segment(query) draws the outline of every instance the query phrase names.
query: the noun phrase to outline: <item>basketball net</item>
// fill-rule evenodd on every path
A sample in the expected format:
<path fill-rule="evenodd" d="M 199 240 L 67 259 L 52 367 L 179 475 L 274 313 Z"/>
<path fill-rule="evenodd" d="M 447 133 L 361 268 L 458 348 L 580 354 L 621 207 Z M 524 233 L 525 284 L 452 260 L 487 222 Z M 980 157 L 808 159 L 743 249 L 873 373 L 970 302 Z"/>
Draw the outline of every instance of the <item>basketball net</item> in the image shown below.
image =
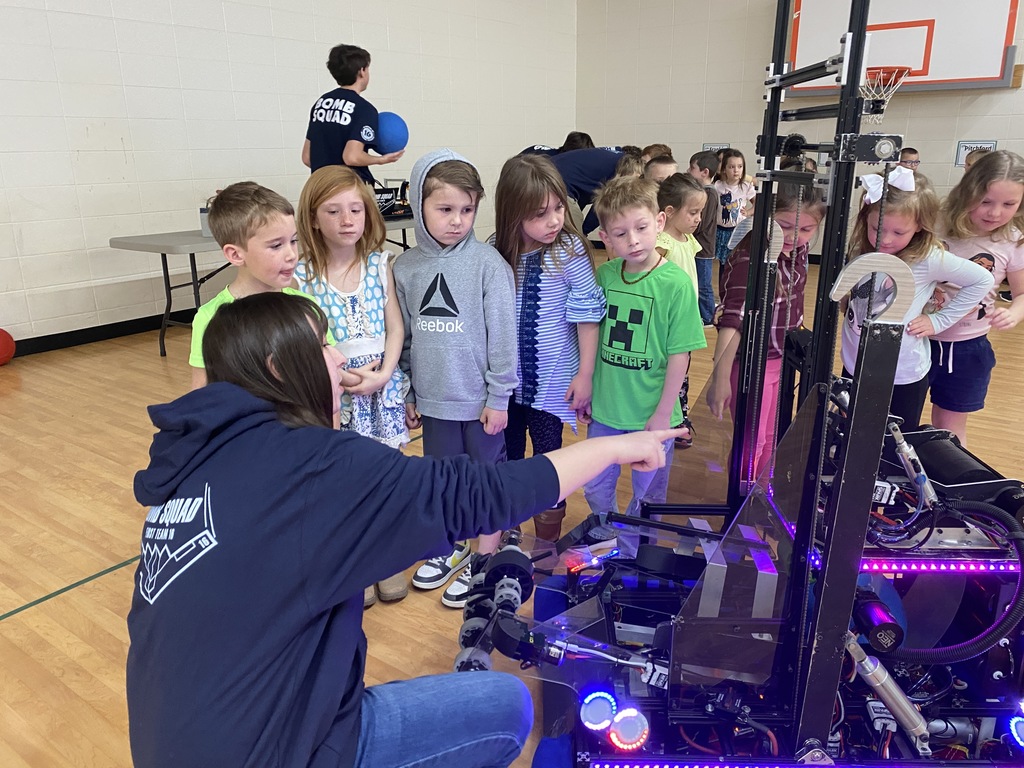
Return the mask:
<path fill-rule="evenodd" d="M 911 67 L 901 66 L 888 66 L 884 67 L 867 67 L 864 80 L 860 88 L 861 96 L 866 100 L 883 100 L 883 109 L 881 113 L 875 114 L 866 114 L 862 116 L 868 123 L 880 124 L 884 116 L 884 111 L 893 95 L 911 71 Z"/>

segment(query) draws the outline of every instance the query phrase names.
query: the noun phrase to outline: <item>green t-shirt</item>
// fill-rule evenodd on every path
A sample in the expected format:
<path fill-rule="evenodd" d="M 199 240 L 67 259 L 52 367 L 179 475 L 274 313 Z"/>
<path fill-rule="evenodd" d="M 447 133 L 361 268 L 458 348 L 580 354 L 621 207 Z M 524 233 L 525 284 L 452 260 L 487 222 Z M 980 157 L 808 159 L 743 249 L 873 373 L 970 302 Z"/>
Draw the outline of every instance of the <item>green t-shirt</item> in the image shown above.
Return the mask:
<path fill-rule="evenodd" d="M 197 310 L 192 323 L 192 333 L 189 365 L 196 368 L 205 368 L 202 352 L 202 339 L 208 324 L 219 307 L 235 300 L 227 287 L 225 288 Z M 287 294 L 301 296 L 313 301 L 312 297 L 308 296 L 300 291 L 286 286 L 282 291 Z M 329 329 L 327 335 L 327 342 L 333 345 L 335 341 Z"/>
<path fill-rule="evenodd" d="M 608 309 L 600 325 L 599 349 L 593 380 L 592 414 L 595 420 L 612 428 L 629 431 L 642 431 L 661 399 L 669 356 L 707 347 L 696 298 L 691 282 L 681 268 L 668 261 L 634 284 L 626 284 L 621 277 L 622 259 L 614 259 L 598 267 L 597 282 L 604 290 Z M 682 414 L 677 400 L 673 406 L 672 426 L 682 422 Z M 636 278 L 627 273 L 626 278 L 632 281 Z"/>

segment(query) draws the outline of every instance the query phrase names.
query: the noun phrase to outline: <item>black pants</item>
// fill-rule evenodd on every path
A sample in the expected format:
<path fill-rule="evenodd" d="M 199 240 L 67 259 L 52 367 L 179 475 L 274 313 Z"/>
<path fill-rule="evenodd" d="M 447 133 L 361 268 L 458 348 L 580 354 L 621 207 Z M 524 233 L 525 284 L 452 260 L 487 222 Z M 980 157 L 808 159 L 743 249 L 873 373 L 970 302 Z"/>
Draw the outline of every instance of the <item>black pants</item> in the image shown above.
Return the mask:
<path fill-rule="evenodd" d="M 563 427 L 561 419 L 553 414 L 516 403 L 513 398 L 509 400 L 508 423 L 505 432 L 508 460 L 515 460 L 525 458 L 526 452 L 526 437 L 529 432 L 535 456 L 561 448 Z"/>
<path fill-rule="evenodd" d="M 894 386 L 889 408 L 890 413 L 903 419 L 902 431 L 908 431 L 916 430 L 920 425 L 924 405 L 928 390 L 928 375 L 916 382 Z M 853 376 L 844 366 L 842 375 L 847 378 L 853 378 Z"/>

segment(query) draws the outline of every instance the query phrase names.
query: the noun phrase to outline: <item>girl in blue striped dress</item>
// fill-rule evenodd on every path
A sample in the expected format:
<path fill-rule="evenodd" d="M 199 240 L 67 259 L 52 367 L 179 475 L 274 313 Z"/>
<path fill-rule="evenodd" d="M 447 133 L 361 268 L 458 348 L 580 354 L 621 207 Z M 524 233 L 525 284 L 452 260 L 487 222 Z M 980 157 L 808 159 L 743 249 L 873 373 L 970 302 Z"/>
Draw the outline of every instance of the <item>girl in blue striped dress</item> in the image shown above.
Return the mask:
<path fill-rule="evenodd" d="M 508 459 L 525 458 L 527 432 L 535 455 L 558 449 L 562 444 L 563 424 L 569 424 L 575 433 L 578 421 L 589 422 L 592 381 L 598 343 L 598 324 L 605 312 L 605 296 L 595 281 L 593 255 L 589 244 L 566 214 L 567 198 L 566 186 L 551 160 L 538 154 L 512 157 L 504 164 L 495 193 L 496 232 L 491 241 L 513 269 L 516 281 L 516 305 L 519 351 L 519 384 L 509 402 L 508 423 L 505 432 Z M 552 541 L 559 539 L 566 502 L 533 518 L 537 537 Z"/>

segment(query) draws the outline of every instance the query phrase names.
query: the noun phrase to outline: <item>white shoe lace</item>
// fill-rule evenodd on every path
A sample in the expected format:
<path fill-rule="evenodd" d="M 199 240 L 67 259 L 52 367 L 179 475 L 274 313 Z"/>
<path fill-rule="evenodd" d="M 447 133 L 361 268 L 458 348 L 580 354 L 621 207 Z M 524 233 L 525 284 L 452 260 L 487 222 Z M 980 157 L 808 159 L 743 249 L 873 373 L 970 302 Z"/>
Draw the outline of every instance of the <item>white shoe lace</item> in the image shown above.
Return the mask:
<path fill-rule="evenodd" d="M 455 591 L 459 594 L 464 594 L 469 588 L 472 576 L 469 566 L 467 565 L 462 571 L 449 589 L 448 592 Z"/>

